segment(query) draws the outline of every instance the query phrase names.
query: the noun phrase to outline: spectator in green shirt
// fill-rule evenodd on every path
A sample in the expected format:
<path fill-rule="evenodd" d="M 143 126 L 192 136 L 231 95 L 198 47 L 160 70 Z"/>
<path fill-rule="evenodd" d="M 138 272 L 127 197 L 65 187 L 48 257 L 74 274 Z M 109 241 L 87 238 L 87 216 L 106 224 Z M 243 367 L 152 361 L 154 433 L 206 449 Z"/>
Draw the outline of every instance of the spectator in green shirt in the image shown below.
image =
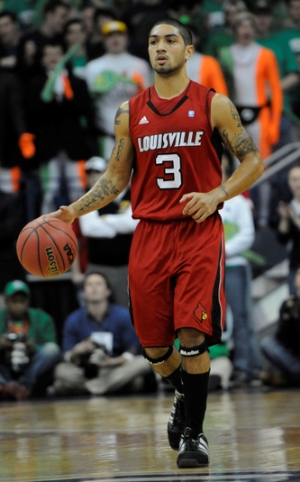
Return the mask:
<path fill-rule="evenodd" d="M 224 23 L 223 27 L 220 27 L 217 31 L 213 32 L 208 36 L 208 40 L 205 44 L 203 48 L 203 53 L 218 58 L 220 49 L 232 45 L 235 39 L 231 26 L 236 15 L 241 12 L 247 10 L 245 3 L 241 0 L 225 0 L 223 4 Z"/>
<path fill-rule="evenodd" d="M 56 342 L 55 326 L 52 317 L 43 310 L 29 307 L 30 299 L 30 291 L 28 285 L 20 280 L 14 280 L 6 284 L 4 291 L 6 307 L 0 311 L 0 399 L 22 400 L 32 397 L 43 396 L 48 385 L 52 384 L 52 371 L 61 358 L 60 349 Z"/>
<path fill-rule="evenodd" d="M 290 48 L 295 55 L 298 67 L 298 72 L 300 69 L 300 0 L 286 0 L 288 17 L 284 25 L 288 26 L 276 34 L 276 42 L 280 44 L 288 44 Z M 298 85 L 290 91 L 290 95 L 292 112 L 300 119 L 300 92 L 299 85 Z"/>

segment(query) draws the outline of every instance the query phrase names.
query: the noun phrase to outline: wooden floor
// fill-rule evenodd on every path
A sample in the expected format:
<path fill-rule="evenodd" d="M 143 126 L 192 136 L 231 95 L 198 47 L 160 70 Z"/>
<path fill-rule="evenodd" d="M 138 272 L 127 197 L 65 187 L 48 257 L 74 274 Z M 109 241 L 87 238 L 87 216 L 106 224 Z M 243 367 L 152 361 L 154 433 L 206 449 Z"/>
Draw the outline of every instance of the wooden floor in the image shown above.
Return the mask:
<path fill-rule="evenodd" d="M 172 451 L 167 445 L 166 426 L 173 398 L 170 392 L 161 392 L 153 396 L 38 401 L 0 404 L 0 482 L 19 481 L 25 482 L 48 481 L 93 481 L 152 482 L 219 481 L 250 482 L 269 481 L 273 482 L 300 481 L 300 390 L 271 391 L 264 389 L 209 393 L 205 430 L 210 444 L 211 464 L 209 469 L 178 469 L 176 465 L 177 452 Z"/>

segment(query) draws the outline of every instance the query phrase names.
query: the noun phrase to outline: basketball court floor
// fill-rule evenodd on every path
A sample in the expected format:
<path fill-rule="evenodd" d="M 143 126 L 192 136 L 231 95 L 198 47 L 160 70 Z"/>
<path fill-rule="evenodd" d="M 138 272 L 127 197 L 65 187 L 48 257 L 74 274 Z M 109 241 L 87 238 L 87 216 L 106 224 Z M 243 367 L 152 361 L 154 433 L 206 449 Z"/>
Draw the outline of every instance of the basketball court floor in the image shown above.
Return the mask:
<path fill-rule="evenodd" d="M 211 463 L 210 468 L 190 469 L 178 469 L 176 465 L 177 452 L 171 450 L 167 443 L 166 426 L 173 399 L 172 393 L 159 392 L 153 395 L 122 397 L 62 399 L 0 404 L 0 482 L 63 482 L 182 482 L 195 481 L 218 482 L 300 482 L 300 390 L 272 390 L 265 388 L 253 388 L 246 390 L 209 393 L 205 430 L 210 445 Z"/>

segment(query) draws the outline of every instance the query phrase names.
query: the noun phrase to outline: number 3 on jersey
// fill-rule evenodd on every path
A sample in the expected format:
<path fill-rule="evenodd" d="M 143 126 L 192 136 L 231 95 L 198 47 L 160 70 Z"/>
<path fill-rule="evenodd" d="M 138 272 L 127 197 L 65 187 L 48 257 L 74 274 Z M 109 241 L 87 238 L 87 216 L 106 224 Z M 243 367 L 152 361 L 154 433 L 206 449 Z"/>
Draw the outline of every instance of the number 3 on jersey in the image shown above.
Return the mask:
<path fill-rule="evenodd" d="M 182 184 L 181 167 L 181 159 L 179 155 L 175 153 L 170 154 L 160 154 L 156 157 L 155 162 L 157 165 L 161 165 L 165 163 L 172 164 L 172 167 L 165 167 L 164 170 L 165 175 L 168 176 L 168 180 L 162 177 L 157 179 L 157 184 L 160 189 L 176 189 L 180 188 Z M 170 175 L 172 175 L 174 179 L 170 179 Z"/>

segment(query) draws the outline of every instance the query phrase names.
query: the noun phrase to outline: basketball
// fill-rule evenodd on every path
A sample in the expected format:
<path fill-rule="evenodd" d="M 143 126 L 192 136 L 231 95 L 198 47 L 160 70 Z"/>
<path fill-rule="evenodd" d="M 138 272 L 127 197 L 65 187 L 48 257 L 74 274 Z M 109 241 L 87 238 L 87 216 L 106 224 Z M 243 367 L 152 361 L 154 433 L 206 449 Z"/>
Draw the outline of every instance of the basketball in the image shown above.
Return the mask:
<path fill-rule="evenodd" d="M 25 269 L 30 273 L 36 276 L 46 278 L 54 278 L 66 272 L 72 265 L 76 258 L 78 250 L 78 245 L 76 236 L 71 226 L 56 218 L 47 216 L 42 216 L 30 222 L 23 228 L 18 237 L 16 247 L 17 254 L 20 262 Z"/>

